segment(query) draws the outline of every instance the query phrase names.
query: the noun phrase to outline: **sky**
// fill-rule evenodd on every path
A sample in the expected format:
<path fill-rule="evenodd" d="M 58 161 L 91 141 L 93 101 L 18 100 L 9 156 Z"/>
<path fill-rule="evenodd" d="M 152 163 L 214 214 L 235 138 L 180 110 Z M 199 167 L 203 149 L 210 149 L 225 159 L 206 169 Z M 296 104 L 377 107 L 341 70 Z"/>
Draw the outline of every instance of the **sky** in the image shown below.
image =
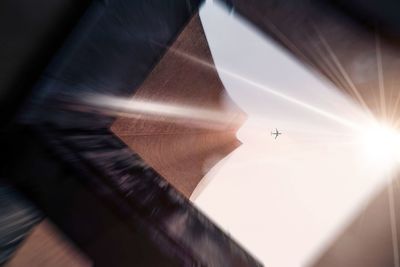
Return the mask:
<path fill-rule="evenodd" d="M 237 137 L 243 144 L 214 167 L 205 177 L 191 198 L 194 203 L 266 266 L 283 267 L 307 266 L 314 261 L 343 229 L 363 208 L 368 199 L 381 190 L 386 182 L 386 168 L 366 149 L 362 129 L 371 124 L 371 119 L 356 104 L 325 81 L 240 17 L 214 1 L 207 1 L 200 11 L 201 20 L 220 77 L 229 95 L 239 107 L 248 114 L 248 119 L 237 133 Z M 278 128 L 283 134 L 276 140 L 269 133 Z"/>

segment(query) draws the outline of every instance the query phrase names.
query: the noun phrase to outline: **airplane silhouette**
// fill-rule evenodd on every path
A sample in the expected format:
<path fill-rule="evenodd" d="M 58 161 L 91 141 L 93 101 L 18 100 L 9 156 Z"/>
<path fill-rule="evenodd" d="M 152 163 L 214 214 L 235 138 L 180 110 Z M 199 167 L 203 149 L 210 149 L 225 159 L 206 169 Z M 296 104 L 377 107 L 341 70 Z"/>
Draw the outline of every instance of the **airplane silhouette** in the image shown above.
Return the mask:
<path fill-rule="evenodd" d="M 277 139 L 278 136 L 282 134 L 282 133 L 277 130 L 277 129 L 276 127 L 275 132 L 271 132 L 271 135 L 275 135 L 275 139 Z"/>

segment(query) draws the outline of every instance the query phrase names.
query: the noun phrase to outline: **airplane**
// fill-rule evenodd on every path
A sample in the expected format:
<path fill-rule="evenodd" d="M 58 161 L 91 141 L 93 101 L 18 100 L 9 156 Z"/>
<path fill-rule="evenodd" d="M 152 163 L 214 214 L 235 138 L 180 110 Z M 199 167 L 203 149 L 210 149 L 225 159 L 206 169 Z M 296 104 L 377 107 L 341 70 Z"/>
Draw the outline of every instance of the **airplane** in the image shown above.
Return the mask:
<path fill-rule="evenodd" d="M 277 139 L 278 136 L 282 134 L 282 133 L 277 130 L 277 129 L 276 127 L 275 132 L 271 132 L 271 135 L 275 135 L 275 139 Z"/>

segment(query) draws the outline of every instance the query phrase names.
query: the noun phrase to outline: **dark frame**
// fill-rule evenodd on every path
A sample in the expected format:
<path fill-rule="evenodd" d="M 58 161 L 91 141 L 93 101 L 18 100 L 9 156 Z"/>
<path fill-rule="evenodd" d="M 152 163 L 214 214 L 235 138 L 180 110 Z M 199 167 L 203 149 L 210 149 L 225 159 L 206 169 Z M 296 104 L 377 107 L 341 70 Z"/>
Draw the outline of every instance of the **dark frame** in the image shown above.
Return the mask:
<path fill-rule="evenodd" d="M 259 262 L 251 256 L 200 212 L 182 195 L 178 192 L 110 131 L 110 127 L 115 118 L 98 113 L 88 112 L 88 108 L 81 104 L 80 99 L 83 93 L 105 93 L 110 95 L 127 97 L 132 95 L 192 16 L 196 13 L 202 1 L 191 0 L 170 2 L 162 0 L 137 1 L 111 0 L 93 2 L 69 38 L 42 75 L 32 94 L 18 118 L 19 137 L 27 152 L 16 164 L 12 182 L 30 198 L 97 266 L 262 266 Z"/>

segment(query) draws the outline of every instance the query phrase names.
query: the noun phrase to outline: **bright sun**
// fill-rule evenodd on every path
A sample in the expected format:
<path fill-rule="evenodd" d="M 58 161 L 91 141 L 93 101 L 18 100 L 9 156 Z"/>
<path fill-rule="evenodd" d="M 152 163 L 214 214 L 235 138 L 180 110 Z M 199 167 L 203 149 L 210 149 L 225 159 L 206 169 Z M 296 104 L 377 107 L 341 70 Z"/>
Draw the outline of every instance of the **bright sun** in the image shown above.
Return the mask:
<path fill-rule="evenodd" d="M 385 125 L 380 124 L 376 124 L 364 130 L 363 142 L 368 158 L 372 160 L 376 163 L 380 165 L 388 168 L 392 168 L 396 165 L 400 163 L 400 134 L 393 129 Z"/>

